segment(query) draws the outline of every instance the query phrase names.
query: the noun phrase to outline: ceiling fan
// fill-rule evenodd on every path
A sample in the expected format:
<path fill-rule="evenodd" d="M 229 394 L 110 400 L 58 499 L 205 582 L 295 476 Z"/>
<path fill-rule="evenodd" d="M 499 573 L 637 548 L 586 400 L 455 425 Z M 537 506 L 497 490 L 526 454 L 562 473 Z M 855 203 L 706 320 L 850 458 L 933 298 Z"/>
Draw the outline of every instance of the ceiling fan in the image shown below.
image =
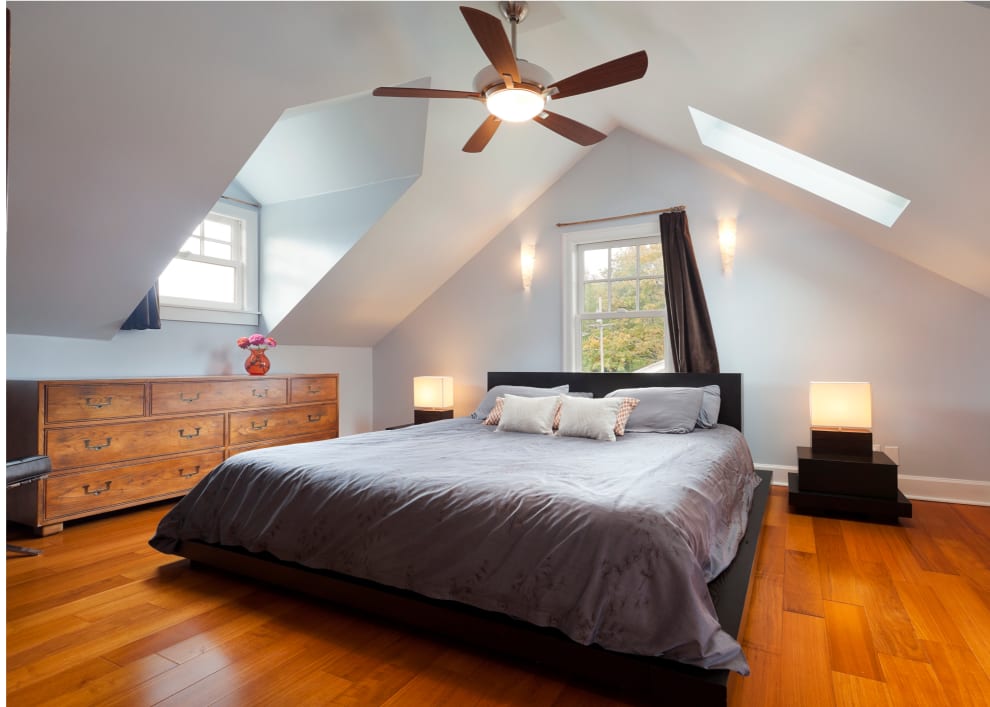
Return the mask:
<path fill-rule="evenodd" d="M 400 87 L 378 87 L 373 92 L 373 96 L 394 97 L 474 99 L 484 103 L 490 114 L 462 148 L 464 152 L 479 153 L 485 148 L 502 122 L 523 122 L 531 119 L 551 130 L 583 146 L 592 145 L 604 139 L 607 135 L 574 120 L 545 110 L 547 102 L 618 85 L 641 78 L 646 73 L 648 58 L 644 50 L 599 65 L 555 82 L 547 71 L 538 65 L 516 58 L 516 28 L 528 14 L 527 2 L 499 2 L 499 9 L 509 21 L 511 29 L 511 44 L 503 29 L 501 19 L 471 7 L 461 6 L 460 10 L 476 39 L 491 63 L 474 76 L 474 92 Z"/>

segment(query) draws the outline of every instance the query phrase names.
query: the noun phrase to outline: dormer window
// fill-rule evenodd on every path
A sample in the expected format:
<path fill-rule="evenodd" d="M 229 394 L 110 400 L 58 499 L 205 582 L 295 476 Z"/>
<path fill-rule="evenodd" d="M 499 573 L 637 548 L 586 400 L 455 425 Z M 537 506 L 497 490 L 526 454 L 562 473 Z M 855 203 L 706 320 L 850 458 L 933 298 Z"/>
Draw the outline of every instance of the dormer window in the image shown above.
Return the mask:
<path fill-rule="evenodd" d="M 159 288 L 163 319 L 256 324 L 258 319 L 257 211 L 220 201 L 185 240 L 179 252 L 159 277 Z"/>

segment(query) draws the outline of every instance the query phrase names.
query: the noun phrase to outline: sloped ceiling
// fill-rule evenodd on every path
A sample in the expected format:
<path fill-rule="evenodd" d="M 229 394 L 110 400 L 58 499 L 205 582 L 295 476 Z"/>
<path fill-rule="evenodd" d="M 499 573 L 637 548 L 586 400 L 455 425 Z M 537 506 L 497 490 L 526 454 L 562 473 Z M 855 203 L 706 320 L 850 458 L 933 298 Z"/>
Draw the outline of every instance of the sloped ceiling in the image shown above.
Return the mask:
<path fill-rule="evenodd" d="M 430 76 L 432 87 L 468 90 L 475 72 L 487 63 L 453 3 L 13 3 L 12 9 L 8 217 L 8 332 L 109 338 L 196 223 L 235 176 L 283 110 Z M 975 291 L 990 297 L 990 238 L 984 214 L 990 147 L 984 128 L 990 112 L 990 10 L 971 3 L 561 3 L 535 3 L 519 32 L 519 56 L 546 67 L 557 79 L 634 50 L 647 49 L 651 68 L 639 82 L 560 101 L 553 109 L 606 132 L 620 124 L 650 139 L 667 145 Z M 585 150 L 534 124 L 503 127 L 480 156 L 459 151 L 485 114 L 473 101 L 434 101 L 429 104 L 422 175 L 277 326 L 284 343 L 372 346 L 582 156 Z M 911 199 L 905 215 L 889 230 L 700 146 L 688 113 L 689 104 Z M 561 220 L 597 217 L 577 204 Z M 496 3 L 471 4 L 496 15 Z"/>

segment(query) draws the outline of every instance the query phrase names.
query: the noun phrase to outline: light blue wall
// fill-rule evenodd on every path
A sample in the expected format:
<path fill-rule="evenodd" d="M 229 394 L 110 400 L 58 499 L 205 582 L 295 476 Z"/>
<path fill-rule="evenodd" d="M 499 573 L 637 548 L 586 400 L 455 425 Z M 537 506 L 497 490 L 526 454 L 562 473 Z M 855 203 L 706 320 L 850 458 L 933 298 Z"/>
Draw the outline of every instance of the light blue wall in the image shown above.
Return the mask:
<path fill-rule="evenodd" d="M 244 326 L 165 321 L 161 330 L 121 331 L 110 341 L 8 334 L 6 340 L 6 374 L 8 379 L 64 379 L 246 374 L 242 366 L 247 354 L 235 345 L 237 338 L 252 333 L 256 329 Z M 268 353 L 272 363 L 271 373 L 308 373 L 335 372 L 340 374 L 340 431 L 342 435 L 371 430 L 372 407 L 371 350 L 367 348 L 280 346 Z"/>
<path fill-rule="evenodd" d="M 277 335 L 279 322 L 288 314 L 419 177 L 407 177 L 349 190 L 267 205 L 261 211 L 261 242 L 260 299 L 265 327 Z"/>
<path fill-rule="evenodd" d="M 718 344 L 722 370 L 743 373 L 745 432 L 758 464 L 794 466 L 796 445 L 809 444 L 808 383 L 813 380 L 864 380 L 873 383 L 874 442 L 900 448 L 901 474 L 986 481 L 990 446 L 990 383 L 985 356 L 990 347 L 990 300 L 782 204 L 680 154 L 620 129 L 588 154 L 374 348 L 375 428 L 408 421 L 412 405 L 412 378 L 416 375 L 452 375 L 455 379 L 455 413 L 469 414 L 482 395 L 488 370 L 560 370 L 562 365 L 562 248 L 558 223 L 686 204 L 692 237 Z M 723 276 L 717 244 L 718 217 L 737 217 L 737 248 L 733 273 Z M 536 268 L 531 292 L 521 288 L 518 248 L 523 241 L 536 242 Z"/>

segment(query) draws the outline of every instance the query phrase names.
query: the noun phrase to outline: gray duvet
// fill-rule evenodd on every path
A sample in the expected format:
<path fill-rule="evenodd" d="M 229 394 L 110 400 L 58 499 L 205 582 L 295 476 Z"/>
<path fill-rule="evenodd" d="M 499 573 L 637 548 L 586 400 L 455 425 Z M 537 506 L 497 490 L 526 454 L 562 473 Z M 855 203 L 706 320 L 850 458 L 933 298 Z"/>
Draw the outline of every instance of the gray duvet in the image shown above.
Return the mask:
<path fill-rule="evenodd" d="M 453 600 L 558 629 L 575 641 L 627 653 L 658 655 L 706 668 L 726 668 L 748 675 L 748 666 L 737 642 L 720 628 L 706 585 L 731 562 L 743 533 L 757 478 L 746 442 L 737 430 L 723 426 L 682 435 L 629 433 L 615 442 L 497 431 L 475 419 L 459 418 L 396 430 L 247 452 L 232 457 L 205 478 L 165 516 L 150 544 L 161 552 L 174 552 L 179 541 L 194 540 L 263 552 L 310 567 L 328 569 L 440 599 Z"/>

